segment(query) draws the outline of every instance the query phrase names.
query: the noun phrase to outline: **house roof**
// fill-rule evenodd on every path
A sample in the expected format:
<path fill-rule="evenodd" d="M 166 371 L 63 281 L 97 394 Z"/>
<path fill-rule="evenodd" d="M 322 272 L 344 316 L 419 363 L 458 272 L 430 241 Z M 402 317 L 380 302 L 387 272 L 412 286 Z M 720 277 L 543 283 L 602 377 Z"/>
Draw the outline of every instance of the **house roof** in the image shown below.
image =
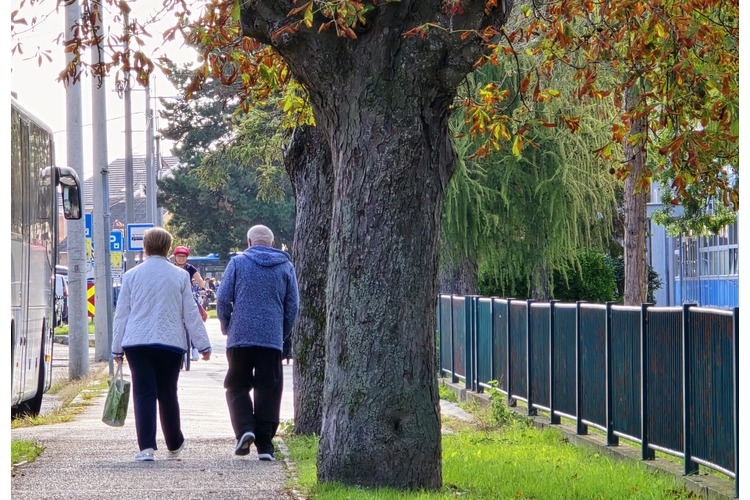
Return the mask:
<path fill-rule="evenodd" d="M 117 204 L 125 205 L 126 194 L 125 169 L 126 159 L 120 158 L 109 163 L 109 172 L 108 179 L 110 208 L 111 212 Z M 145 220 L 145 201 L 140 216 L 137 208 L 139 204 L 139 193 L 145 193 L 146 177 L 146 156 L 133 156 L 133 176 L 134 210 L 135 222 Z M 86 212 L 91 212 L 93 208 L 93 175 L 84 180 L 84 206 Z M 173 169 L 179 166 L 178 158 L 171 156 L 162 156 L 157 178 L 161 178 Z M 114 212 L 111 219 L 114 225 L 115 217 Z"/>
<path fill-rule="evenodd" d="M 109 187 L 110 223 L 112 229 L 125 229 L 127 222 L 127 217 L 125 183 L 125 158 L 112 161 L 109 165 L 108 183 Z M 146 198 L 141 194 L 145 192 L 146 176 L 145 172 L 146 162 L 146 156 L 133 156 L 133 163 L 133 212 L 134 220 L 130 223 L 137 223 L 146 222 L 147 216 Z M 93 174 L 84 180 L 83 194 L 84 198 L 84 212 L 89 213 L 93 212 Z M 161 160 L 161 164 L 157 177 L 161 179 L 179 166 L 179 160 L 172 156 L 163 156 Z M 63 253 L 67 252 L 67 236 L 58 244 L 58 252 Z"/>

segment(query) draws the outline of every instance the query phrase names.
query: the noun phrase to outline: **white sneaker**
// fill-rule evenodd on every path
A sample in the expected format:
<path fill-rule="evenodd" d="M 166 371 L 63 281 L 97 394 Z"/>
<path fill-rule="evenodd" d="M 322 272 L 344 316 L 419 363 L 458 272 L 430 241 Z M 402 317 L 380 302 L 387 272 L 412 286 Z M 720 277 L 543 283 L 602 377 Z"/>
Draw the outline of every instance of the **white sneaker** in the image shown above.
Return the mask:
<path fill-rule="evenodd" d="M 140 462 L 147 461 L 154 461 L 154 449 L 150 448 L 148 448 L 138 452 L 135 457 L 135 460 Z"/>
<path fill-rule="evenodd" d="M 169 450 L 167 454 L 167 458 L 170 459 L 177 459 L 182 451 L 185 449 L 186 440 L 183 440 L 183 442 L 179 448 L 175 450 Z"/>
<path fill-rule="evenodd" d="M 191 360 L 194 361 L 198 361 L 200 357 L 200 354 L 197 348 L 193 347 L 191 351 Z"/>

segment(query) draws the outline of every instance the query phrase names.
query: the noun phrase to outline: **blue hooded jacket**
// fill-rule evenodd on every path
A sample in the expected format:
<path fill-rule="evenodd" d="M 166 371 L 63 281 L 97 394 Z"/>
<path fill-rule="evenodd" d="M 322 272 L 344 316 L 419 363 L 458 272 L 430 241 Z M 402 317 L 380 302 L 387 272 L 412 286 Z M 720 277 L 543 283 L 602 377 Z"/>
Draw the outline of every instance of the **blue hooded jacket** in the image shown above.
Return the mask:
<path fill-rule="evenodd" d="M 217 293 L 217 315 L 220 322 L 222 331 L 227 337 L 226 348 L 256 346 L 283 350 L 284 341 L 290 342 L 292 328 L 297 317 L 299 306 L 298 285 L 294 268 L 287 253 L 269 246 L 256 245 L 248 248 L 241 254 L 231 259 L 227 266 Z"/>

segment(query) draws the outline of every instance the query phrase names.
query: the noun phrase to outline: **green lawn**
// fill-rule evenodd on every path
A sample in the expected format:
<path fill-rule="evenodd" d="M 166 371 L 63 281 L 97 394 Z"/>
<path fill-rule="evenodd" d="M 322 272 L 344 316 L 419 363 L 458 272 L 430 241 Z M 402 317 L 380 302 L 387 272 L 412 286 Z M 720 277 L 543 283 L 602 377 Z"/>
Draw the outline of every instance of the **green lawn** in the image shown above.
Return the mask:
<path fill-rule="evenodd" d="M 540 430 L 520 420 L 500 428 L 488 428 L 484 425 L 469 425 L 462 422 L 446 421 L 447 425 L 454 427 L 454 433 L 443 435 L 443 488 L 435 492 L 409 492 L 387 489 L 368 489 L 329 484 L 317 484 L 316 471 L 317 438 L 291 435 L 284 438 L 297 469 L 297 481 L 290 485 L 314 499 L 338 500 L 411 498 L 416 499 L 520 499 L 603 499 L 644 498 L 673 499 L 694 497 L 672 476 L 653 472 L 636 462 L 614 460 L 585 448 L 580 448 L 568 443 L 563 434 L 553 429 Z"/>

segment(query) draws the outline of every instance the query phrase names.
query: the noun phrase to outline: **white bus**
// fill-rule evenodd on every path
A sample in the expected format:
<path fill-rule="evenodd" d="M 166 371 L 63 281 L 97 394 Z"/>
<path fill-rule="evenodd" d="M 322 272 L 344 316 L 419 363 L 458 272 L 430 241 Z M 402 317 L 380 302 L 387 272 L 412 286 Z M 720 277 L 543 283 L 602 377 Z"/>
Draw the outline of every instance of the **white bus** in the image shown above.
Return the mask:
<path fill-rule="evenodd" d="M 20 106 L 15 99 L 11 98 L 11 319 L 11 418 L 26 415 L 37 415 L 41 409 L 42 397 L 51 385 L 51 367 L 53 339 L 55 270 L 59 235 L 58 222 L 58 186 L 62 199 L 63 214 L 66 219 L 80 219 L 82 214 L 80 182 L 74 169 L 54 166 L 54 144 L 52 131 Z"/>

